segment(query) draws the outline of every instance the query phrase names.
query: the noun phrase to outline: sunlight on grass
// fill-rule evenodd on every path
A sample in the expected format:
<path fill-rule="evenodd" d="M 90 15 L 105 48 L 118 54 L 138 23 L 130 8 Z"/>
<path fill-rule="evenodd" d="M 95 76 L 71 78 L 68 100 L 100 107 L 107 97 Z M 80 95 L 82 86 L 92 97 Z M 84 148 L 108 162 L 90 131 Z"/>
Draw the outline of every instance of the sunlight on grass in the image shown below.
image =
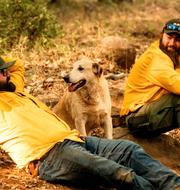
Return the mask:
<path fill-rule="evenodd" d="M 166 0 L 135 0 L 131 3 L 124 2 L 119 4 L 115 3 L 101 3 L 94 0 L 92 1 L 81 1 L 69 0 L 67 1 L 61 1 L 61 3 L 52 4 L 48 7 L 56 14 L 58 21 L 62 26 L 63 31 L 60 36 L 46 42 L 40 41 L 42 42 L 37 41 L 33 49 L 27 49 L 26 45 L 27 37 L 21 37 L 18 44 L 13 48 L 11 52 L 4 50 L 4 54 L 10 53 L 11 55 L 20 57 L 24 60 L 25 64 L 43 64 L 48 61 L 51 63 L 55 62 L 55 63 L 63 65 L 67 62 L 71 62 L 81 56 L 86 55 L 92 57 L 96 57 L 96 48 L 101 39 L 107 36 L 116 36 L 116 35 L 127 38 L 132 43 L 136 44 L 141 52 L 145 45 L 157 38 L 165 21 L 171 18 L 179 16 L 179 11 L 177 7 L 180 7 L 180 3 L 175 0 L 170 1 Z"/>

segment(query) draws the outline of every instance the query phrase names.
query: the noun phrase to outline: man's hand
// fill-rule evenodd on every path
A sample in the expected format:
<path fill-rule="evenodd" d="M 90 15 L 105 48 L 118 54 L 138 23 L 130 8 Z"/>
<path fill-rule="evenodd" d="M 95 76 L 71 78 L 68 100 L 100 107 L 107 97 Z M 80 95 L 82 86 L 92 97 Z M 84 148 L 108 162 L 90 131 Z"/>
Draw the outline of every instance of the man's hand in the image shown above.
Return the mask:
<path fill-rule="evenodd" d="M 0 70 L 0 90 L 2 90 L 6 89 L 6 87 L 10 78 L 9 72 L 6 70 Z"/>

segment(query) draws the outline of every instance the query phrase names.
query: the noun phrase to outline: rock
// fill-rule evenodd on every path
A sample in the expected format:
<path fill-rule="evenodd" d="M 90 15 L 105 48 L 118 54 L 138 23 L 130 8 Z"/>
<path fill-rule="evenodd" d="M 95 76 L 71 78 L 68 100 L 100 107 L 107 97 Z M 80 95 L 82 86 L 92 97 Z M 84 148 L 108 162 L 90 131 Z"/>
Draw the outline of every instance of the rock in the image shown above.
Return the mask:
<path fill-rule="evenodd" d="M 112 80 L 108 80 L 109 87 L 111 98 L 112 103 L 112 107 L 117 108 L 119 110 L 121 106 L 123 99 L 124 94 L 124 90 L 125 82 L 123 82 L 127 79 L 125 78 L 117 80 L 116 81 Z"/>
<path fill-rule="evenodd" d="M 125 70 L 129 70 L 134 63 L 135 61 L 136 55 L 136 51 L 134 47 L 130 44 L 128 43 L 127 39 L 119 37 L 120 36 L 108 36 L 101 40 L 101 41 L 99 45 L 99 57 L 104 58 L 110 61 L 114 64 L 110 72 L 117 72 L 121 70 L 121 69 Z"/>

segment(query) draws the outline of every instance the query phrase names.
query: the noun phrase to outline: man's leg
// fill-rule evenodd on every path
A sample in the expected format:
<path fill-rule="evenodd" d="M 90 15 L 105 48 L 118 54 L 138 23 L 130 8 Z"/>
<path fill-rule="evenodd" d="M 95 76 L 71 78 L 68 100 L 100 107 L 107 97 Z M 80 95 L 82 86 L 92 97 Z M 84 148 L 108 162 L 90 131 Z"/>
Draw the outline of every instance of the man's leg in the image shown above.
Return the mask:
<path fill-rule="evenodd" d="M 172 190 L 174 186 L 180 184 L 180 179 L 173 173 L 168 169 L 158 162 L 154 160 L 144 152 L 142 148 L 136 144 L 132 142 L 123 140 L 113 140 L 101 139 L 94 137 L 87 137 L 85 143 L 78 143 L 71 141 L 67 141 L 56 146 L 45 159 L 40 165 L 39 170 L 39 174 L 41 178 L 50 181 L 64 181 L 73 182 L 77 184 L 86 184 L 91 183 L 112 186 L 124 190 L 128 189 L 139 190 L 159 189 L 168 190 Z"/>
<path fill-rule="evenodd" d="M 180 127 L 180 95 L 175 97 L 177 98 L 174 100 L 177 106 L 175 108 L 176 118 L 177 122 L 177 126 Z"/>
<path fill-rule="evenodd" d="M 146 136 L 157 135 L 163 132 L 166 132 L 171 130 L 180 126 L 178 114 L 179 114 L 178 110 L 180 109 L 180 96 L 172 94 L 168 94 L 163 96 L 158 100 L 153 102 L 145 105 L 135 112 L 130 114 L 126 119 L 128 127 L 132 133 L 133 133 L 140 136 Z"/>
<path fill-rule="evenodd" d="M 121 145 L 121 141 L 102 140 L 102 141 L 98 138 L 91 137 L 87 137 L 85 143 L 79 143 L 71 141 L 67 141 L 58 144 L 52 149 L 48 155 L 44 160 L 39 166 L 39 177 L 48 181 L 61 182 L 71 182 L 77 184 L 92 184 L 116 187 L 119 189 L 128 190 L 150 190 L 155 189 L 149 181 L 138 175 L 130 168 L 123 165 L 130 156 L 133 149 L 134 143 L 122 143 Z M 121 152 L 120 150 L 120 146 L 125 146 Z M 107 147 L 102 144 L 108 145 Z M 118 159 L 119 163 L 115 160 Z M 115 159 L 112 158 L 115 156 Z"/>
<path fill-rule="evenodd" d="M 124 166 L 128 168 L 132 168 L 134 173 L 138 176 L 142 177 L 153 185 L 153 189 L 166 190 L 174 190 L 175 186 L 180 186 L 180 177 L 179 177 L 169 169 L 156 160 L 155 160 L 146 153 L 145 152 L 140 146 L 130 141 L 124 140 L 114 140 L 110 141 L 106 139 L 100 139 L 93 137 L 87 137 L 86 144 L 86 148 L 93 153 L 114 161 L 119 164 Z M 139 183 L 138 178 L 135 178 L 134 182 L 135 184 L 137 179 L 137 183 Z M 149 189 L 145 186 L 138 189 L 142 189 Z M 108 165 L 106 165 L 108 171 Z M 117 182 L 118 185 L 118 179 L 116 182 Z M 143 183 L 140 184 L 143 185 Z"/>

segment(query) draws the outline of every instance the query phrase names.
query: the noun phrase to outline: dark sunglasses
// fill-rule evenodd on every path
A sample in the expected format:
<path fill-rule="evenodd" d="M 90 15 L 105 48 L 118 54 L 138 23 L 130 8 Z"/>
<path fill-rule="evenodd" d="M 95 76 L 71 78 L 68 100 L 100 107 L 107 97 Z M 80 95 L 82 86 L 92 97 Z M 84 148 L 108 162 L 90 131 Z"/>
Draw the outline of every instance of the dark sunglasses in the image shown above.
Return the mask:
<path fill-rule="evenodd" d="M 180 24 L 178 23 L 179 24 L 175 23 L 171 23 L 166 25 L 166 29 L 176 31 L 180 31 Z"/>

